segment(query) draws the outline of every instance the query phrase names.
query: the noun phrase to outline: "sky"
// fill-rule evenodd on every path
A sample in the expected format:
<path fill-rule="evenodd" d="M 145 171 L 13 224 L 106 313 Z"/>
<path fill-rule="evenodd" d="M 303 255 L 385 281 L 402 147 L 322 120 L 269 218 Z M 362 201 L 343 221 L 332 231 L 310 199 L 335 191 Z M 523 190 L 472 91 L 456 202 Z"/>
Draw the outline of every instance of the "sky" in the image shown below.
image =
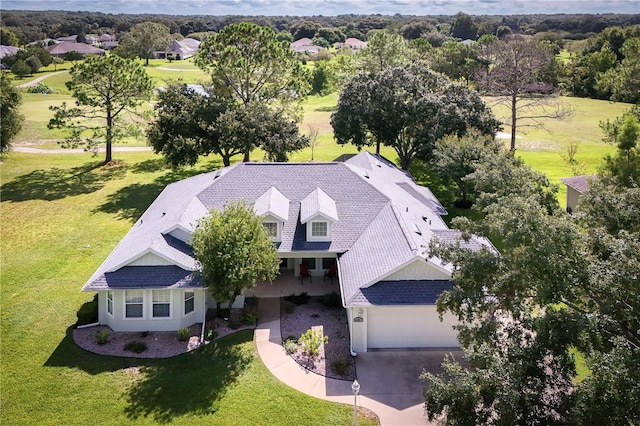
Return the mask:
<path fill-rule="evenodd" d="M 175 15 L 227 15 L 306 16 L 318 15 L 331 16 L 344 14 L 419 15 L 453 15 L 460 11 L 472 15 L 489 15 L 582 13 L 591 14 L 607 13 L 640 14 L 640 0 L 385 0 L 196 0 L 0 0 L 0 10 L 57 10 L 133 14 L 145 13 Z"/>

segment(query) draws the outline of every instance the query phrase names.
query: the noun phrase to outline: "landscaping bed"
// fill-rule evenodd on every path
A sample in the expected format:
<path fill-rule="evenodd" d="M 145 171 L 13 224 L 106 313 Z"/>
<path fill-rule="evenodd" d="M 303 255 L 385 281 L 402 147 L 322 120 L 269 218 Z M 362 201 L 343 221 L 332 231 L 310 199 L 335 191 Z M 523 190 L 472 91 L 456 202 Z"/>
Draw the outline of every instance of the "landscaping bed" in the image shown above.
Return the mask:
<path fill-rule="evenodd" d="M 342 308 L 337 294 L 318 297 L 308 297 L 303 293 L 302 295 L 285 297 L 281 302 L 281 334 L 285 348 L 292 358 L 301 365 L 311 371 L 324 376 L 332 378 L 351 381 L 356 378 L 355 362 L 349 351 L 349 334 L 345 310 Z M 328 337 L 328 344 L 320 343 L 318 356 L 313 357 L 309 356 L 298 342 L 299 337 L 310 329 L 317 330 Z M 288 339 L 292 343 L 286 343 Z"/>

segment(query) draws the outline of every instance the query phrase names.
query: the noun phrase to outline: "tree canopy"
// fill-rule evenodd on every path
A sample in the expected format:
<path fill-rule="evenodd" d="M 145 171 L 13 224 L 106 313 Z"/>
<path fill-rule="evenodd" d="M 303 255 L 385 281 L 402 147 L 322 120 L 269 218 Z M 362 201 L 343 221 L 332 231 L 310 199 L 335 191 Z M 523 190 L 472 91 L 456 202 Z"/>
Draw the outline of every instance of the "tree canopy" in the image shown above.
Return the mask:
<path fill-rule="evenodd" d="M 229 166 L 232 157 L 250 152 L 259 146 L 265 152 L 268 160 L 275 161 L 287 161 L 288 153 L 308 146 L 309 142 L 307 138 L 299 134 L 297 123 L 288 117 L 280 110 L 271 109 L 262 102 L 253 102 L 245 106 L 237 103 L 233 98 L 221 94 L 212 87 L 196 90 L 184 84 L 172 83 L 159 92 L 159 100 L 155 107 L 156 117 L 149 127 L 148 134 L 150 142 L 156 153 L 162 153 L 169 164 L 175 167 L 195 164 L 199 157 L 214 153 L 220 155 L 225 166 Z"/>
<path fill-rule="evenodd" d="M 51 106 L 54 116 L 47 125 L 50 129 L 57 128 L 69 129 L 71 133 L 62 143 L 62 147 L 74 147 L 85 145 L 88 150 L 97 148 L 98 144 L 105 143 L 106 149 L 105 164 L 112 161 L 112 144 L 136 129 L 120 118 L 127 113 L 131 117 L 137 115 L 136 107 L 151 96 L 153 86 L 152 79 L 148 76 L 141 63 L 113 55 L 90 57 L 83 62 L 78 63 L 70 70 L 71 80 L 65 84 L 76 101 L 76 107 L 68 107 L 65 101 L 61 106 Z"/>
<path fill-rule="evenodd" d="M 167 49 L 171 40 L 169 29 L 165 25 L 154 22 L 143 22 L 135 25 L 127 32 L 120 37 L 119 44 L 115 52 L 125 57 L 133 58 L 137 57 L 145 60 L 145 65 L 149 65 L 149 59 L 153 57 L 153 52 Z"/>
<path fill-rule="evenodd" d="M 12 140 L 21 129 L 25 117 L 20 113 L 21 97 L 20 91 L 13 86 L 8 76 L 4 72 L 0 74 L 0 153 L 4 153 L 10 149 Z"/>
<path fill-rule="evenodd" d="M 374 74 L 359 74 L 349 81 L 340 94 L 336 110 L 332 113 L 331 121 L 338 144 L 352 143 L 359 148 L 376 143 L 378 153 L 380 144 L 392 147 L 399 156 L 401 167 L 406 170 L 414 158 L 418 157 L 429 160 L 436 141 L 449 134 L 464 135 L 470 128 L 477 128 L 481 133 L 493 136 L 499 127 L 490 109 L 486 106 L 477 93 L 468 89 L 466 85 L 452 82 L 443 75 L 434 72 L 422 63 L 418 62 L 403 67 L 389 68 Z"/>
<path fill-rule="evenodd" d="M 213 210 L 211 214 L 200 220 L 193 235 L 194 254 L 199 264 L 202 280 L 220 308 L 220 304 L 233 302 L 243 289 L 255 286 L 258 281 L 273 281 L 278 274 L 280 261 L 275 247 L 262 223 L 262 218 L 256 215 L 251 205 L 243 201 L 230 202 L 222 211 Z"/>
<path fill-rule="evenodd" d="M 434 241 L 430 247 L 430 253 L 453 265 L 454 289 L 443 293 L 438 301 L 438 311 L 452 311 L 460 319 L 459 336 L 468 367 L 450 358 L 445 363 L 445 374 L 424 374 L 426 406 L 429 420 L 442 419 L 451 425 L 474 424 L 508 425 L 515 424 L 635 424 L 640 418 L 640 335 L 640 274 L 640 236 L 639 232 L 640 190 L 637 185 L 621 186 L 603 175 L 593 183 L 572 217 L 547 202 L 550 191 L 534 185 L 522 191 L 523 180 L 510 178 L 501 180 L 513 189 L 494 192 L 496 176 L 509 175 L 508 170 L 498 165 L 511 155 L 488 164 L 478 186 L 484 218 L 477 223 L 460 217 L 453 224 L 465 233 L 495 238 L 500 241 L 501 252 L 487 248 L 473 251 L 460 245 Z M 575 348 L 587 355 L 587 363 L 592 367 L 590 377 L 574 385 L 575 362 L 572 352 Z M 517 166 L 520 176 L 524 166 Z"/>
<path fill-rule="evenodd" d="M 401 35 L 389 32 L 385 30 L 374 31 L 368 38 L 366 47 L 361 50 L 358 54 L 358 66 L 361 71 L 371 73 L 376 73 L 384 70 L 389 67 L 396 67 L 405 65 L 410 63 L 417 59 L 418 54 Z"/>
<path fill-rule="evenodd" d="M 268 104 L 276 102 L 284 105 L 301 100 L 307 92 L 302 65 L 287 42 L 278 41 L 276 33 L 270 28 L 244 22 L 230 25 L 203 41 L 196 59 L 196 64 L 204 70 L 210 72 L 214 86 L 228 88 L 229 92 L 245 105 L 254 101 L 260 101 Z"/>

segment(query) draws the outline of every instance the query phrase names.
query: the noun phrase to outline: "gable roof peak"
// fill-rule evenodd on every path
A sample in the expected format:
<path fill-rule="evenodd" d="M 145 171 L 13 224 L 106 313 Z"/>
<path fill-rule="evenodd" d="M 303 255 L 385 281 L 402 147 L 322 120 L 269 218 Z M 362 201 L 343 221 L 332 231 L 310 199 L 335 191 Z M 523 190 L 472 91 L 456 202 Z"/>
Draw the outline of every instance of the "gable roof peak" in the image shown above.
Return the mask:
<path fill-rule="evenodd" d="M 335 201 L 320 188 L 317 187 L 301 201 L 300 220 L 303 225 L 315 216 L 320 215 L 324 216 L 328 219 L 337 222 L 338 220 L 337 209 Z"/>
<path fill-rule="evenodd" d="M 261 195 L 254 203 L 254 209 L 255 213 L 261 216 L 268 215 L 272 216 L 283 222 L 288 221 L 289 207 L 290 200 L 284 196 L 275 186 L 271 186 L 268 190 Z"/>

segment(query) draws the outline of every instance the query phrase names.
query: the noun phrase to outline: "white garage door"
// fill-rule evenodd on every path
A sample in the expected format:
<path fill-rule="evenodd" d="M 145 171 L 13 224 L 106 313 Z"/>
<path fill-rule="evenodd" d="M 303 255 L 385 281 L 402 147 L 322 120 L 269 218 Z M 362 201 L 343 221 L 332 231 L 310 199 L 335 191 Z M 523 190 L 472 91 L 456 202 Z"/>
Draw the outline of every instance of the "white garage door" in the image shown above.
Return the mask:
<path fill-rule="evenodd" d="M 450 327 L 456 323 L 455 318 L 451 315 L 445 315 L 441 323 L 435 306 L 421 307 L 383 307 L 369 308 L 367 312 L 367 344 L 368 348 L 415 348 L 438 347 L 459 347 L 455 331 Z"/>

